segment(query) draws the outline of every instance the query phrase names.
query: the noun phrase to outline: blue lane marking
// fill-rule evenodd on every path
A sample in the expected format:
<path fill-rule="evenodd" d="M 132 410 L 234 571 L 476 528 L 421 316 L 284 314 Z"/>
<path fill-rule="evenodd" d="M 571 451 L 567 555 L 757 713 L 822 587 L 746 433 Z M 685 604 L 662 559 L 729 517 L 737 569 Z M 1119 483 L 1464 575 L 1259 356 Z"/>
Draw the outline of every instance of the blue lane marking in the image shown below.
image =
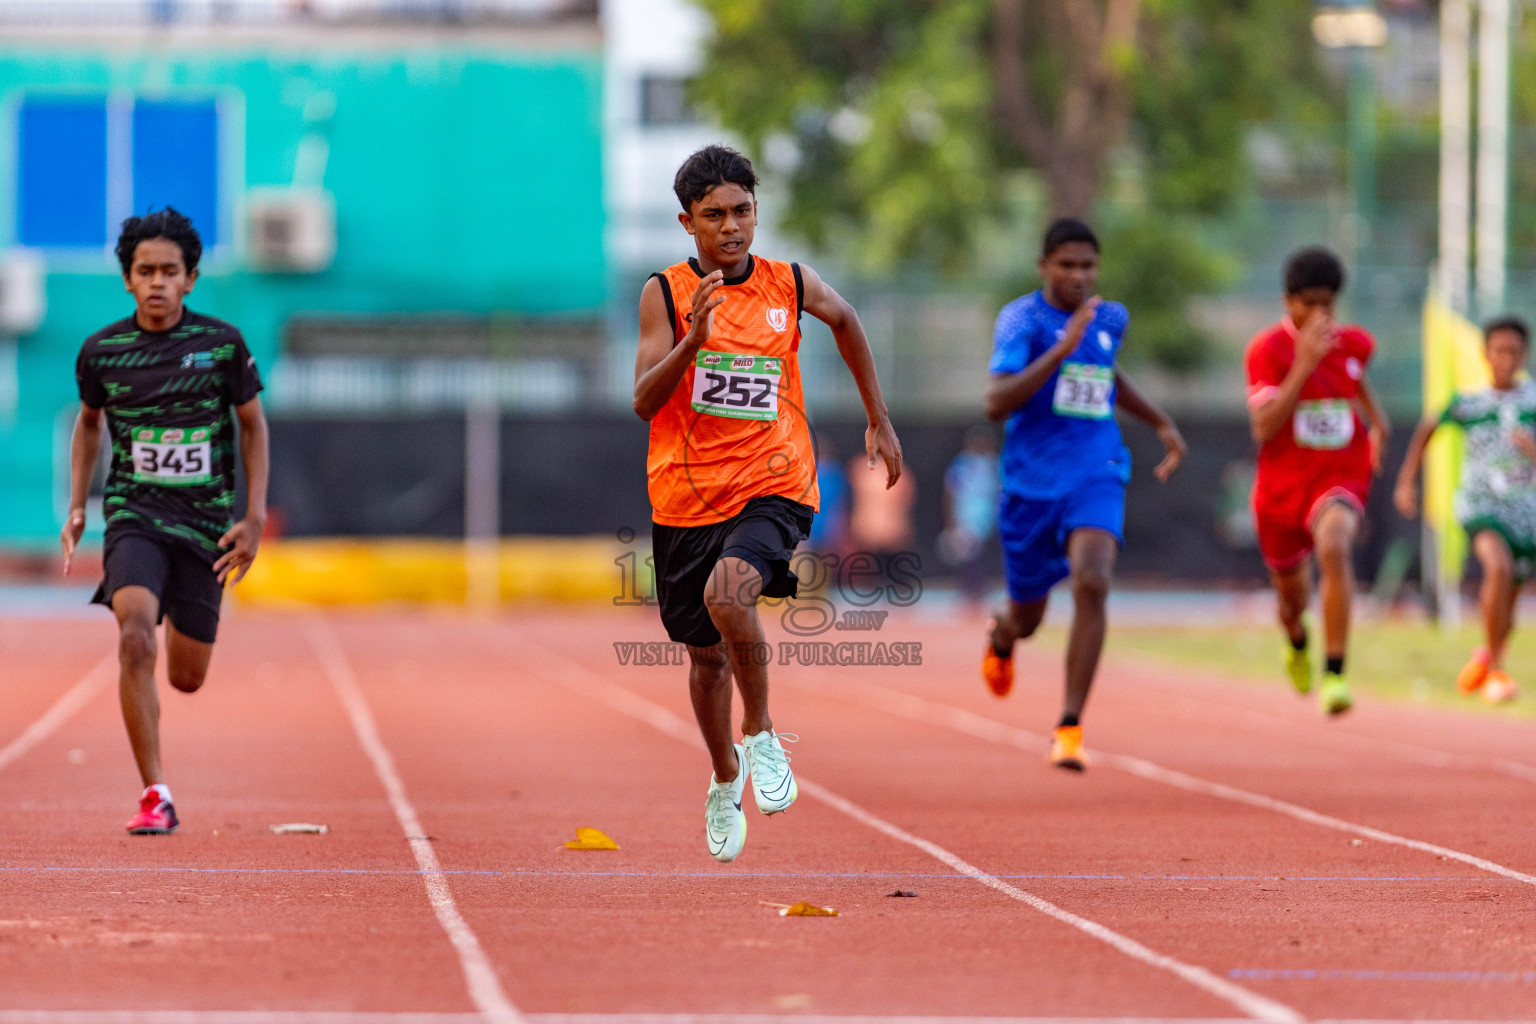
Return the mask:
<path fill-rule="evenodd" d="M 749 877 L 784 878 L 917 878 L 969 880 L 969 876 L 952 873 L 854 872 L 688 872 L 506 870 L 443 869 L 442 874 L 473 876 L 696 878 L 727 879 Z M 1286 882 L 1467 882 L 1488 883 L 1517 881 L 1509 878 L 1469 876 L 1249 876 L 1042 874 L 996 874 L 995 878 L 1021 880 L 1255 881 Z M 165 866 L 136 867 L 0 866 L 0 873 L 46 872 L 264 874 L 421 875 L 422 871 L 410 869 L 285 868 L 221 868 Z"/>
<path fill-rule="evenodd" d="M 1262 980 L 1335 980 L 1434 981 L 1467 981 L 1536 982 L 1536 971 L 1426 971 L 1402 970 L 1295 969 L 1233 969 L 1228 972 L 1231 979 Z"/>

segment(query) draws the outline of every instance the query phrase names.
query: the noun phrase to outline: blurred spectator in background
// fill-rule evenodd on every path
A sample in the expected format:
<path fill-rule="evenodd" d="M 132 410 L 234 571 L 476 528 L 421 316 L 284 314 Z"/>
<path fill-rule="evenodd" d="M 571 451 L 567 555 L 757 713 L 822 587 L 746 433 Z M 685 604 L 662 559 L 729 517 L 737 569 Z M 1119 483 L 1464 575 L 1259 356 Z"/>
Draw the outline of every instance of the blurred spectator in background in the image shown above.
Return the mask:
<path fill-rule="evenodd" d="M 945 473 L 943 504 L 945 526 L 937 541 L 937 552 L 942 562 L 957 571 L 961 592 L 974 611 L 986 599 L 990 566 L 987 543 L 996 531 L 999 488 L 998 444 L 994 433 L 986 427 L 975 427 L 967 432 L 963 448 L 950 463 Z"/>
<path fill-rule="evenodd" d="M 818 553 L 842 555 L 847 550 L 850 491 L 848 476 L 839 460 L 838 450 L 830 439 L 817 437 L 817 483 L 820 495 L 820 510 L 814 520 L 806 544 L 807 548 Z"/>
<path fill-rule="evenodd" d="M 911 473 L 904 473 L 893 486 L 887 488 L 888 475 L 883 467 L 871 468 L 867 456 L 861 452 L 847 463 L 847 473 L 851 493 L 848 538 L 853 549 L 883 556 L 910 549 L 913 537 L 912 510 L 916 497 L 916 488 Z"/>

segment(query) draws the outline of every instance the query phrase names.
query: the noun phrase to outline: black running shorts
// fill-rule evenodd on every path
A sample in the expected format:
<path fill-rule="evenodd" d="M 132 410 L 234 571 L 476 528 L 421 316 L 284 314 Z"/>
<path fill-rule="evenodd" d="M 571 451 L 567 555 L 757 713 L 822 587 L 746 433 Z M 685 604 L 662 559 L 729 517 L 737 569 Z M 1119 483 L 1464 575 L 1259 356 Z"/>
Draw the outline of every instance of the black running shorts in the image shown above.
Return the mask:
<path fill-rule="evenodd" d="M 189 546 L 173 538 L 142 529 L 126 528 L 107 531 L 104 543 L 104 579 L 90 602 L 110 607 L 116 591 L 127 586 L 143 586 L 155 594 L 161 604 L 157 623 L 169 616 L 176 629 L 190 639 L 206 643 L 214 643 L 219 621 L 222 589 L 212 568 L 212 561 Z"/>
<path fill-rule="evenodd" d="M 671 640 L 702 648 L 720 643 L 722 638 L 709 615 L 704 601 L 707 582 L 716 564 L 724 557 L 737 557 L 755 568 L 763 580 L 762 597 L 795 597 L 799 580 L 789 568 L 796 546 L 807 537 L 815 514 L 810 507 L 782 496 L 754 497 L 738 514 L 722 522 L 703 526 L 681 527 L 653 524 L 653 553 L 660 615 Z"/>

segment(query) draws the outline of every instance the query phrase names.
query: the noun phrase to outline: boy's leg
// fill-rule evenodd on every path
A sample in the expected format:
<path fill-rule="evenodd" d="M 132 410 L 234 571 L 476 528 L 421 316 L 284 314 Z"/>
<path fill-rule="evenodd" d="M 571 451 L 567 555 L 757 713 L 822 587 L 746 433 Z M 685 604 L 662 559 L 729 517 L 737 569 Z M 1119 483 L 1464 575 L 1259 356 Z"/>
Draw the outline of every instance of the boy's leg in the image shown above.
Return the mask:
<path fill-rule="evenodd" d="M 213 643 L 195 640 L 178 630 L 172 618 L 168 617 L 165 623 L 168 677 L 170 684 L 178 690 L 187 693 L 196 692 L 204 683 L 213 651 Z"/>
<path fill-rule="evenodd" d="M 764 586 L 764 580 L 756 568 L 743 559 L 727 556 L 720 559 L 711 573 L 705 593 L 705 605 L 711 620 L 723 638 L 730 668 L 743 701 L 742 732 L 747 736 L 773 730 L 768 709 L 767 659 L 758 656 L 765 648 L 766 640 L 757 609 L 757 600 Z"/>
<path fill-rule="evenodd" d="M 1513 555 L 1508 543 L 1502 535 L 1493 529 L 1482 529 L 1475 534 L 1472 541 L 1473 550 L 1481 566 L 1483 579 L 1480 590 L 1480 608 L 1486 637 L 1488 669 L 1501 671 L 1504 651 L 1511 628 L 1515 595 Z"/>
<path fill-rule="evenodd" d="M 1286 569 L 1269 568 L 1271 584 L 1276 593 L 1278 618 L 1283 631 L 1293 647 L 1304 644 L 1307 639 L 1303 617 L 1310 601 L 1310 564 L 1306 559 Z"/>
<path fill-rule="evenodd" d="M 1320 591 L 1324 631 L 1324 649 L 1331 671 L 1340 674 L 1336 667 L 1346 655 L 1355 581 L 1352 562 L 1353 545 L 1360 525 L 1360 513 L 1351 505 L 1336 501 L 1325 506 L 1318 514 L 1313 525 L 1313 534 L 1320 575 Z"/>
<path fill-rule="evenodd" d="M 111 607 L 119 623 L 120 701 L 129 740 L 143 783 L 147 787 L 163 781 L 159 736 L 159 704 L 154 675 L 157 654 L 155 633 L 160 601 L 153 591 L 141 586 L 122 586 L 112 594 Z"/>
<path fill-rule="evenodd" d="M 694 712 L 713 765 L 715 778 L 722 782 L 734 782 L 740 769 L 735 751 L 731 721 L 731 693 L 732 671 L 725 643 L 705 647 L 688 646 L 690 658 L 689 690 Z"/>
<path fill-rule="evenodd" d="M 1047 598 L 1043 597 L 1035 600 L 1024 602 L 1007 599 L 997 607 L 993 614 L 989 639 L 994 651 L 1002 657 L 1010 657 L 1015 642 L 1029 638 L 1036 632 L 1042 621 L 1047 607 Z"/>
<path fill-rule="evenodd" d="M 218 630 L 223 591 L 209 562 L 177 544 L 168 551 L 168 580 L 164 594 L 165 626 L 168 678 L 173 688 L 186 693 L 196 692 L 204 683 Z"/>
<path fill-rule="evenodd" d="M 711 620 L 722 637 L 743 705 L 741 752 L 759 810 L 768 816 L 788 809 L 798 798 L 798 788 L 779 734 L 775 732 L 768 708 L 768 648 L 756 604 L 769 583 L 769 575 L 788 570 L 788 548 L 774 549 L 784 535 L 768 519 L 761 522 L 749 521 L 733 532 L 727 550 L 740 550 L 765 560 L 761 568 L 744 557 L 724 554 L 712 570 L 704 601 Z M 786 576 L 772 575 L 777 592 L 771 596 L 792 596 L 796 581 Z"/>
<path fill-rule="evenodd" d="M 1060 501 L 1029 499 L 1008 495 L 1002 500 L 999 516 L 999 537 L 1002 549 L 1007 600 L 997 608 L 988 626 L 988 645 L 983 657 L 981 675 L 991 694 L 1001 698 L 1010 694 L 1014 678 L 1011 656 L 1014 642 L 1032 636 L 1043 620 L 1051 587 L 1067 576 L 1069 571 L 1065 550 L 1056 532 L 1061 512 Z"/>
<path fill-rule="evenodd" d="M 1117 538 L 1111 533 L 1096 528 L 1080 528 L 1071 533 L 1067 547 L 1071 584 L 1074 601 L 1074 614 L 1066 655 L 1066 694 L 1062 725 L 1076 725 L 1084 709 L 1096 672 L 1107 630 L 1106 602 L 1119 545 Z"/>

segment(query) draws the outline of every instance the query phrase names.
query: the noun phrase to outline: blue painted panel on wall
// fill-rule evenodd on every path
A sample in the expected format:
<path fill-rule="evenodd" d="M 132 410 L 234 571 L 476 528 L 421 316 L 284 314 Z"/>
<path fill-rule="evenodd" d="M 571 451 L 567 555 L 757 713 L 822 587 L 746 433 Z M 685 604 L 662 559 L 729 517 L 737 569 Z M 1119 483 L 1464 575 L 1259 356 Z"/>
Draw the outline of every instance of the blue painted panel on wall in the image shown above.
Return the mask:
<path fill-rule="evenodd" d="M 142 215 L 151 209 L 172 206 L 193 220 L 206 246 L 211 246 L 224 239 L 223 225 L 219 223 L 218 110 L 215 100 L 180 102 L 137 100 L 133 109 L 133 213 Z"/>
<path fill-rule="evenodd" d="M 28 97 L 20 106 L 18 132 L 16 240 L 27 247 L 98 247 L 107 243 L 107 115 L 105 98 Z"/>

